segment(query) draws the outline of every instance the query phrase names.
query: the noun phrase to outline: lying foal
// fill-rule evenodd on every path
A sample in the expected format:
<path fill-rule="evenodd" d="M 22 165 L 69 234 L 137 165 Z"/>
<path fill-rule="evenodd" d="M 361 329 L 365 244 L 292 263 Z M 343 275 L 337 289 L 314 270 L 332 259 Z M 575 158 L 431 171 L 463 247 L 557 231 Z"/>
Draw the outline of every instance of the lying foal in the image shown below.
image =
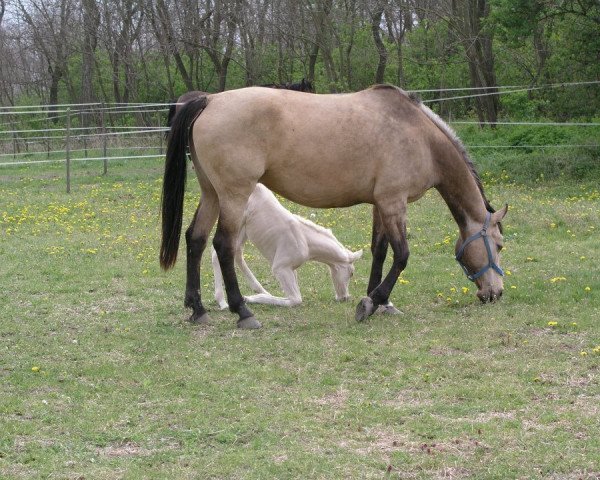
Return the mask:
<path fill-rule="evenodd" d="M 362 250 L 352 252 L 343 247 L 330 230 L 322 227 L 302 217 L 291 213 L 282 206 L 271 191 L 259 183 L 248 200 L 236 246 L 235 261 L 246 277 L 255 295 L 245 297 L 247 302 L 269 304 L 288 307 L 300 304 L 302 300 L 297 278 L 296 269 L 309 260 L 314 260 L 324 263 L 329 267 L 335 291 L 335 300 L 344 301 L 349 299 L 348 285 L 354 271 L 353 263 L 362 256 Z M 250 270 L 243 258 L 243 246 L 246 240 L 252 242 L 264 257 L 268 259 L 273 273 L 279 282 L 286 297 L 276 297 L 267 292 Z M 228 308 L 224 297 L 222 275 L 216 253 L 213 248 L 212 253 L 215 287 L 215 297 L 221 309 Z"/>

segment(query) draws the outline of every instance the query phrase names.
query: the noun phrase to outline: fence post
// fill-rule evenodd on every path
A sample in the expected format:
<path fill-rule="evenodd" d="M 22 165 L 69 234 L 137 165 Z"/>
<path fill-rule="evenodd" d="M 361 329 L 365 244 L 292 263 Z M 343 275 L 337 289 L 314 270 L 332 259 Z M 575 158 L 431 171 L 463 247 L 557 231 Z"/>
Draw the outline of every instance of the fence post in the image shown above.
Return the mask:
<path fill-rule="evenodd" d="M 70 175 L 71 164 L 70 159 L 70 144 L 71 140 L 70 136 L 71 124 L 71 113 L 70 108 L 67 109 L 66 132 L 65 148 L 66 152 L 66 189 L 67 193 L 70 193 L 71 182 Z"/>
<path fill-rule="evenodd" d="M 104 114 L 105 106 L 104 101 L 101 105 L 101 129 L 103 148 L 103 175 L 107 175 L 108 160 L 107 157 L 107 138 L 105 120 Z"/>

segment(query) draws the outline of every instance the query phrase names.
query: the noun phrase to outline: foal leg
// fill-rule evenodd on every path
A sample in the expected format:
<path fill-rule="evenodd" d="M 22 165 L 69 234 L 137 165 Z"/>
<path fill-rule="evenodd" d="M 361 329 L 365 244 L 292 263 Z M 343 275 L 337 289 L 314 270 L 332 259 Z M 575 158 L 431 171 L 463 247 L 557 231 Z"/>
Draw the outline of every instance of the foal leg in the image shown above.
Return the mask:
<path fill-rule="evenodd" d="M 375 312 L 380 305 L 387 305 L 389 301 L 389 296 L 400 274 L 406 266 L 409 255 L 408 243 L 406 237 L 406 225 L 405 220 L 406 204 L 403 202 L 393 205 L 379 206 L 382 224 L 391 247 L 393 251 L 393 259 L 391 268 L 384 280 L 377 286 L 370 291 L 368 297 L 364 297 L 358 305 L 356 309 L 356 321 L 362 321 Z"/>
<path fill-rule="evenodd" d="M 225 299 L 225 295 L 224 291 L 223 278 L 217 255 L 216 251 L 212 247 L 212 252 L 211 259 L 213 268 L 214 276 L 214 286 L 215 294 L 214 292 L 215 299 L 221 310 L 227 309 L 228 305 Z"/>
<path fill-rule="evenodd" d="M 189 227 L 186 232 L 187 274 L 186 286 L 184 306 L 192 308 L 192 314 L 189 319 L 191 323 L 204 324 L 209 322 L 209 317 L 201 301 L 200 292 L 200 272 L 199 270 L 201 258 L 207 242 L 208 237 L 218 215 L 218 202 L 216 193 L 207 186 L 204 187 L 200 204 Z"/>
<path fill-rule="evenodd" d="M 274 266 L 272 270 L 286 296 L 287 297 L 277 297 L 270 294 L 269 293 L 253 295 L 245 298 L 250 303 L 259 303 L 279 306 L 290 307 L 298 305 L 302 303 L 302 299 L 298 283 L 296 272 L 288 265 L 282 265 L 278 266 Z"/>
<path fill-rule="evenodd" d="M 237 324 L 238 328 L 249 329 L 261 328 L 261 325 L 248 308 L 240 291 L 235 270 L 234 259 L 237 237 L 246 203 L 247 197 L 239 196 L 237 201 L 229 197 L 221 202 L 221 208 L 216 232 L 212 243 L 217 253 L 223 276 L 230 311 L 237 313 L 239 317 Z"/>

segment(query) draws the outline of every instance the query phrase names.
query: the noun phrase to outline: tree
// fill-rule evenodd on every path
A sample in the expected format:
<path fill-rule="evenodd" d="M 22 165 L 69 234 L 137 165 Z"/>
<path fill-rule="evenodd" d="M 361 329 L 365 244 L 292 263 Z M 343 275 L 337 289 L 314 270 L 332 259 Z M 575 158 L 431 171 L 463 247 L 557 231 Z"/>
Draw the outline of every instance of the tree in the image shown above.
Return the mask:
<path fill-rule="evenodd" d="M 18 0 L 17 5 L 22 18 L 28 28 L 28 34 L 31 39 L 31 47 L 41 54 L 46 63 L 47 72 L 50 77 L 50 84 L 48 88 L 48 101 L 50 105 L 56 105 L 58 101 L 59 84 L 61 80 L 65 81 L 71 97 L 75 97 L 71 80 L 69 76 L 68 59 L 73 49 L 72 34 L 74 21 L 73 16 L 74 5 L 72 0 L 28 0 L 25 4 L 22 0 Z M 54 108 L 49 108 L 49 116 L 54 117 Z"/>

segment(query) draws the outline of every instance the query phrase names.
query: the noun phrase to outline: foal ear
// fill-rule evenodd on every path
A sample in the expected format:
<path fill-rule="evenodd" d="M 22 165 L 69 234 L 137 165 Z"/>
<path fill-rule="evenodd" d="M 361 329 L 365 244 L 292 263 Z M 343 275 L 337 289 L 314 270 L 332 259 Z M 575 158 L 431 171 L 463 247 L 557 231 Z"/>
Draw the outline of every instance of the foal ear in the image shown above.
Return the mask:
<path fill-rule="evenodd" d="M 505 216 L 508 210 L 508 204 L 504 204 L 506 205 L 500 210 L 494 213 L 493 213 L 491 218 L 493 223 L 495 224 L 501 221 Z"/>
<path fill-rule="evenodd" d="M 360 251 L 354 252 L 349 251 L 349 257 L 351 262 L 353 262 L 357 260 L 362 257 L 363 252 L 362 248 Z"/>

